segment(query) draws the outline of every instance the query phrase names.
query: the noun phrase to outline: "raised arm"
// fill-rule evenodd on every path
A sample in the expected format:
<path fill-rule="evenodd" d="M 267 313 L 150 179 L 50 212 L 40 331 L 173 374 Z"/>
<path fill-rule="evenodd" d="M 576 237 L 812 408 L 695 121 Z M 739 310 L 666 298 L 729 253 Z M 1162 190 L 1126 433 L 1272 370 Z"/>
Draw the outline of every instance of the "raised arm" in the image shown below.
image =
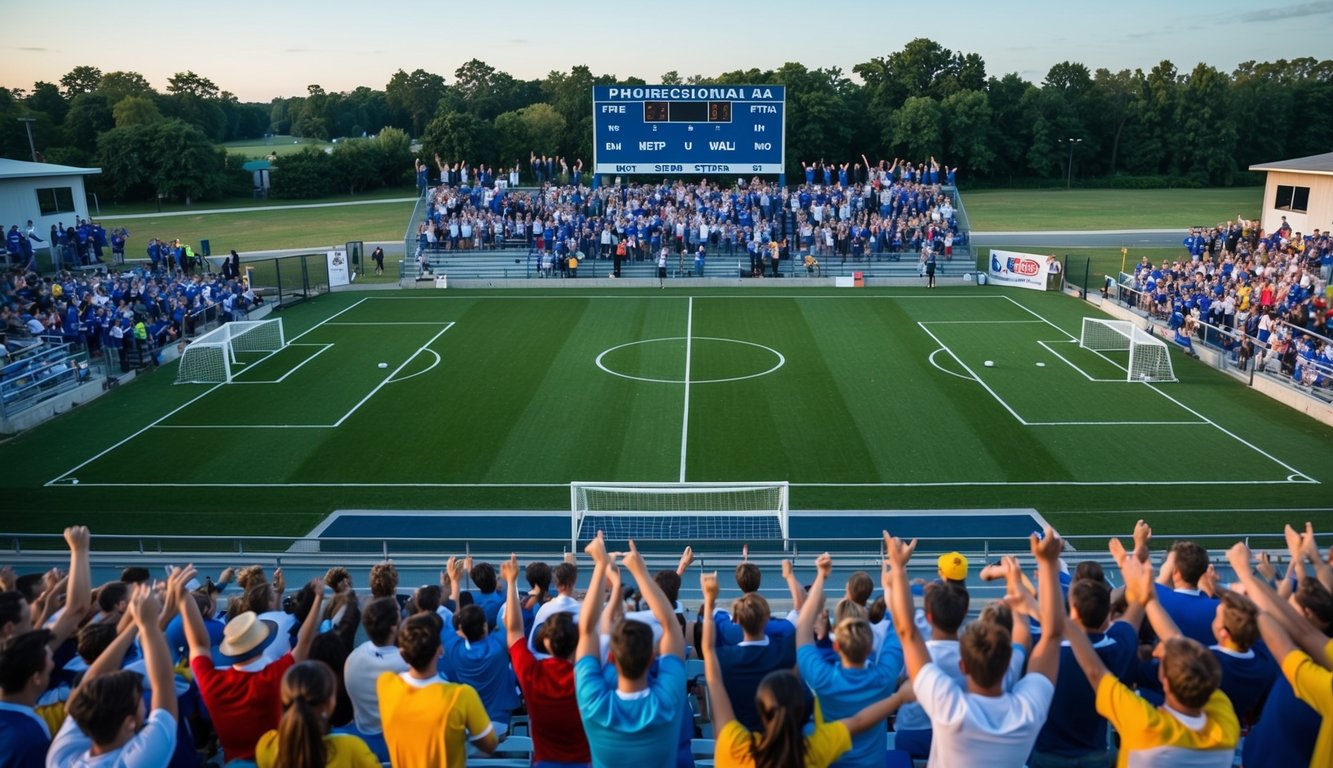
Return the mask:
<path fill-rule="evenodd" d="M 75 632 L 86 616 L 92 604 L 91 593 L 91 575 L 89 559 L 90 549 L 90 532 L 86 526 L 75 526 L 65 529 L 64 536 L 70 550 L 70 568 L 66 591 L 66 600 L 63 612 L 52 627 L 51 647 L 56 648 Z"/>
<path fill-rule="evenodd" d="M 165 711 L 173 717 L 177 716 L 177 696 L 175 688 L 175 677 L 170 655 L 164 634 L 159 626 L 160 606 L 150 591 L 136 589 L 129 610 L 133 612 L 140 637 L 140 645 L 143 651 L 146 669 L 152 690 L 151 699 L 151 709 Z"/>
<path fill-rule="evenodd" d="M 1130 603 L 1143 606 L 1150 624 L 1162 643 L 1181 635 L 1179 628 L 1156 598 L 1151 563 L 1128 559 L 1122 569 L 1122 575 L 1126 590 L 1126 598 Z"/>
<path fill-rule="evenodd" d="M 887 558 L 881 574 L 882 585 L 887 596 L 895 630 L 903 648 L 905 662 L 909 677 L 915 678 L 922 667 L 932 660 L 924 639 L 916 627 L 909 581 L 906 569 L 917 543 L 914 538 L 909 544 L 890 536 L 886 530 L 883 534 L 886 548 Z"/>
<path fill-rule="evenodd" d="M 462 572 L 463 566 L 456 556 L 450 556 L 447 561 L 446 565 L 449 581 L 449 598 L 457 609 L 461 593 Z"/>
<path fill-rule="evenodd" d="M 1134 552 L 1134 556 L 1141 561 L 1147 561 L 1150 555 L 1149 545 L 1152 535 L 1152 528 L 1143 520 L 1141 519 L 1136 522 L 1133 533 L 1133 538 L 1135 546 Z"/>
<path fill-rule="evenodd" d="M 716 623 L 714 617 L 716 603 L 720 590 L 717 572 L 701 574 L 701 587 L 704 597 L 703 625 L 701 645 L 709 651 L 703 654 L 712 722 L 715 734 L 720 732 L 729 723 L 735 719 L 731 702 L 725 688 L 721 667 L 715 648 Z"/>
<path fill-rule="evenodd" d="M 793 604 L 793 610 L 801 611 L 808 597 L 804 588 L 796 578 L 794 574 L 794 569 L 790 560 L 784 559 L 782 562 L 782 572 L 783 578 L 788 587 Z"/>
<path fill-rule="evenodd" d="M 148 586 L 140 584 L 133 587 L 129 600 L 130 609 L 126 614 L 127 621 L 122 621 L 117 636 L 98 656 L 88 668 L 79 683 L 79 687 L 94 679 L 120 669 L 125 656 L 133 642 L 138 630 L 133 611 L 135 602 L 141 593 L 148 593 Z"/>
<path fill-rule="evenodd" d="M 602 533 L 599 531 L 596 537 L 585 547 L 585 552 L 594 560 L 594 568 L 589 587 L 581 607 L 579 618 L 579 628 L 580 632 L 575 659 L 581 659 L 587 656 L 600 657 L 599 620 L 603 608 L 605 580 L 608 560 Z"/>
<path fill-rule="evenodd" d="M 674 609 L 661 589 L 652 578 L 641 555 L 632 540 L 629 543 L 629 552 L 623 560 L 628 571 L 633 575 L 641 593 L 647 601 L 663 632 L 659 648 L 660 655 L 684 658 L 684 637 L 675 616 Z"/>
<path fill-rule="evenodd" d="M 198 657 L 211 657 L 211 642 L 198 606 L 192 596 L 186 591 L 185 584 L 189 579 L 171 583 L 177 592 L 177 603 L 181 612 L 182 624 L 189 648 L 189 655 L 191 659 Z M 193 566 L 189 565 L 183 570 L 193 570 Z"/>
<path fill-rule="evenodd" d="M 609 636 L 616 622 L 623 618 L 624 612 L 623 583 L 621 570 L 612 554 L 607 564 L 607 590 L 608 598 L 606 607 L 603 612 L 599 624 L 599 635 Z"/>
<path fill-rule="evenodd" d="M 524 638 L 522 615 L 517 586 L 519 567 L 516 555 L 512 554 L 510 559 L 501 563 L 501 576 L 506 582 L 506 596 L 503 620 L 506 631 L 506 645 L 511 646 L 516 642 Z"/>
<path fill-rule="evenodd" d="M 319 627 L 321 620 L 321 611 L 324 585 L 321 579 L 315 579 L 310 582 L 313 593 L 313 599 L 309 611 L 298 632 L 296 645 L 292 648 L 291 653 L 294 661 L 300 662 L 308 658 L 310 649 Z"/>
<path fill-rule="evenodd" d="M 1120 620 L 1129 624 L 1137 633 L 1145 616 L 1144 606 L 1140 603 L 1129 603 L 1125 612 L 1121 615 Z M 1109 550 L 1122 572 L 1122 584 L 1125 564 L 1129 556 L 1119 539 L 1112 539 L 1109 543 Z M 1147 562 L 1146 558 L 1140 562 Z"/>
<path fill-rule="evenodd" d="M 1266 612 L 1273 617 L 1296 645 L 1305 651 L 1322 666 L 1333 667 L 1333 658 L 1329 658 L 1326 649 L 1328 639 L 1284 600 L 1279 598 L 1272 588 L 1256 576 L 1251 565 L 1249 547 L 1243 542 L 1238 542 L 1228 552 L 1228 560 L 1240 581 L 1245 587 L 1246 594 L 1257 604 L 1262 613 Z"/>
<path fill-rule="evenodd" d="M 678 563 L 676 571 L 677 575 L 684 576 L 690 566 L 694 561 L 694 554 L 691 546 L 686 546 L 682 553 L 681 557 Z"/>
<path fill-rule="evenodd" d="M 1311 565 L 1319 582 L 1329 591 L 1333 593 L 1333 570 L 1328 561 L 1324 559 L 1319 551 L 1316 541 L 1312 523 L 1307 522 L 1305 526 L 1305 532 L 1300 538 L 1300 553 Z M 1290 526 L 1286 528 L 1291 531 Z"/>
<path fill-rule="evenodd" d="M 830 554 L 825 552 L 816 559 L 817 573 L 804 603 L 801 607 L 796 627 L 796 641 L 797 647 L 815 643 L 814 630 L 814 624 L 817 617 L 823 608 L 825 582 L 832 569 L 832 562 Z M 789 570 L 784 565 L 784 575 Z M 792 575 L 791 580 L 796 580 Z"/>
<path fill-rule="evenodd" d="M 1062 540 L 1051 527 L 1047 527 L 1042 537 L 1033 534 L 1030 538 L 1030 547 L 1038 565 L 1038 589 L 1039 619 L 1042 626 L 1042 635 L 1033 650 L 1028 665 L 1029 674 L 1042 674 L 1054 684 L 1058 676 L 1060 650 L 1066 616 L 1058 576 L 1058 564 L 1062 546 Z"/>
<path fill-rule="evenodd" d="M 1040 610 L 1036 600 L 1025 586 L 1021 567 L 1014 556 L 1005 556 L 999 565 L 1006 582 L 1006 594 L 1004 601 L 1009 607 L 1013 615 L 1013 628 L 1012 639 L 1013 643 L 1023 646 L 1025 653 L 1030 654 L 1032 650 L 1032 633 L 1028 618 L 1034 616 L 1040 616 Z"/>

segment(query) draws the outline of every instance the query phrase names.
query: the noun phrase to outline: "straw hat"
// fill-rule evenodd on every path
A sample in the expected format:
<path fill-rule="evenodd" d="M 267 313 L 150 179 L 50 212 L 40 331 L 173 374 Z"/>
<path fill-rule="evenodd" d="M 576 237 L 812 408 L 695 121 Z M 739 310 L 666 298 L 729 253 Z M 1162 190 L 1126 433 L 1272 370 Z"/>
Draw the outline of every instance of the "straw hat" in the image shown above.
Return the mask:
<path fill-rule="evenodd" d="M 238 615 L 224 626 L 224 637 L 219 646 L 220 654 L 230 660 L 235 661 L 252 657 L 263 651 L 276 637 L 279 628 L 275 622 L 261 619 L 251 610 Z"/>

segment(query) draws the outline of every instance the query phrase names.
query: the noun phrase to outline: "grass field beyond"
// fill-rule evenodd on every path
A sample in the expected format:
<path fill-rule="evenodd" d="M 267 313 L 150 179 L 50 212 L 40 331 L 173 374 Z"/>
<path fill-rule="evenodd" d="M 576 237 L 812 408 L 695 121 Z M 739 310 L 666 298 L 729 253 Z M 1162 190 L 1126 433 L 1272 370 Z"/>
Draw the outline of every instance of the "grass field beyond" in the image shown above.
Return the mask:
<path fill-rule="evenodd" d="M 1001 190 L 963 191 L 962 197 L 972 228 L 981 231 L 1174 229 L 1185 229 L 1192 226 L 1211 226 L 1235 218 L 1239 212 L 1246 219 L 1258 219 L 1265 189 L 1257 187 L 1175 190 Z"/>
<path fill-rule="evenodd" d="M 783 291 L 478 292 L 331 295 L 283 312 L 289 346 L 267 358 L 251 358 L 231 385 L 172 385 L 169 368 L 0 447 L 9 529 L 48 531 L 76 519 L 107 531 L 302 533 L 333 509 L 559 509 L 567 506 L 569 481 L 791 481 L 793 507 L 808 509 L 1035 508 L 1069 533 L 1119 531 L 1141 510 L 1236 509 L 1222 521 L 1201 513 L 1180 521 L 1189 531 L 1275 525 L 1281 509 L 1327 505 L 1329 430 L 1172 351 L 1179 384 L 1126 383 L 1123 360 L 1082 350 L 1076 342 L 1087 305 L 1057 295 L 975 288 L 950 290 Z"/>

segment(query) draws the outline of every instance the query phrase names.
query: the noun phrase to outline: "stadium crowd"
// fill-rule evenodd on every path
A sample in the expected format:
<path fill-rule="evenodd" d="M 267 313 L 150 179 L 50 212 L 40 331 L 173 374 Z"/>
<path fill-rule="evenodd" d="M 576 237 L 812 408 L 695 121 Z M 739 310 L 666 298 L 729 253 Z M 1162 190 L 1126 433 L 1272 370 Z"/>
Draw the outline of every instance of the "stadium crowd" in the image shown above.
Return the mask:
<path fill-rule="evenodd" d="M 967 559 L 957 552 L 940 556 L 930 582 L 908 579 L 915 544 L 885 535 L 881 573 L 853 572 L 841 594 L 828 594 L 834 564 L 827 552 L 814 560 L 811 583 L 804 585 L 788 560 L 781 569 L 792 611 L 774 616 L 757 565 L 745 558 L 734 570 L 740 595 L 723 608 L 717 573 L 699 575 L 703 607 L 692 617 L 678 601 L 694 555 L 687 547 L 676 568 L 651 573 L 639 551 L 608 552 L 599 532 L 584 551 L 555 565 L 450 558 L 438 583 L 402 591 L 392 563 L 375 565 L 364 597 L 342 567 L 289 593 L 281 570 L 230 569 L 200 584 L 193 566 L 171 569 L 165 582 L 152 583 L 145 568 L 128 567 L 118 580 L 92 586 L 88 529 L 68 528 L 69 570 L 23 575 L 0 569 L 0 766 L 185 766 L 211 760 L 237 766 L 480 766 L 508 740 L 530 739 L 533 766 L 689 766 L 697 728 L 710 735 L 715 766 L 886 766 L 926 759 L 931 766 L 1329 766 L 1333 760 L 1333 573 L 1310 528 L 1284 530 L 1290 559 L 1285 575 L 1239 542 L 1225 554 L 1235 581 L 1224 585 L 1204 548 L 1186 540 L 1153 554 L 1151 527 L 1139 521 L 1131 550 L 1112 540 L 1118 589 L 1095 559 L 1075 563 L 1051 529 L 1030 537 L 1031 572 L 1010 556 L 984 566 L 975 576 L 1004 582 L 1004 597 L 972 616 Z M 592 572 L 580 591 L 580 569 Z"/>
<path fill-rule="evenodd" d="M 748 255 L 757 272 L 770 260 L 770 245 L 779 244 L 791 253 L 854 261 L 898 257 L 931 249 L 947 260 L 967 236 L 959 228 L 951 194 L 941 186 L 955 183 L 957 169 L 943 169 L 934 159 L 918 166 L 902 161 L 806 165 L 804 185 L 785 187 L 756 178 L 729 188 L 710 181 L 603 185 L 592 190 L 582 184 L 581 160 L 572 172 L 534 173 L 541 181 L 538 191 L 508 188 L 483 175 L 473 187 L 467 184 L 475 178 L 465 164 L 439 162 L 439 185 L 430 188 L 424 219 L 418 226 L 417 259 L 433 251 L 497 249 L 511 245 L 552 255 L 553 268 L 580 252 L 587 258 L 643 261 L 656 259 L 665 249 L 682 260 L 696 254 Z M 418 163 L 418 185 L 424 185 L 423 164 Z M 566 160 L 556 158 L 555 165 L 568 167 Z"/>
<path fill-rule="evenodd" d="M 4 272 L 0 298 L 0 330 L 3 334 L 5 358 L 47 338 L 57 338 L 78 348 L 86 348 L 93 359 L 109 351 L 125 371 L 132 357 L 141 362 L 156 358 L 150 352 L 193 334 L 206 317 L 224 322 L 242 316 L 262 300 L 236 275 L 238 257 L 224 259 L 221 274 L 192 269 L 195 261 L 189 248 L 152 239 L 147 248 L 148 263 L 133 268 L 109 266 L 97 271 L 63 269 L 52 275 L 42 276 L 32 269 L 12 267 Z"/>
<path fill-rule="evenodd" d="M 1276 232 L 1264 233 L 1252 222 L 1239 218 L 1212 228 L 1191 230 L 1182 242 L 1189 258 L 1152 264 L 1145 257 L 1126 282 L 1139 309 L 1167 322 L 1178 344 L 1192 351 L 1195 339 L 1221 345 L 1243 369 L 1252 361 L 1261 370 L 1271 367 L 1298 384 L 1316 388 L 1333 387 L 1333 345 L 1330 341 L 1329 321 L 1333 316 L 1325 294 L 1333 268 L 1333 233 L 1316 230 L 1308 235 L 1293 231 L 1284 218 Z"/>

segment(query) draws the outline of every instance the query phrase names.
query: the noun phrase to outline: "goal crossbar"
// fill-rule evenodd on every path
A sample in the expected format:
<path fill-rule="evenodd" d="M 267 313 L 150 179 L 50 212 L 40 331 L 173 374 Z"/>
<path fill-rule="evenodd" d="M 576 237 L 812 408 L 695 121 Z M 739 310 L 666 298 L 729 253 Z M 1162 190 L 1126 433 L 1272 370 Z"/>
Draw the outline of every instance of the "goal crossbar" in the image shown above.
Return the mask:
<path fill-rule="evenodd" d="M 613 540 L 636 539 L 670 541 L 679 539 L 702 540 L 780 540 L 785 548 L 789 539 L 788 516 L 788 483 L 782 482 L 667 483 L 572 482 L 571 487 L 571 547 L 577 549 L 580 540 L 590 540 L 600 528 Z"/>
<path fill-rule="evenodd" d="M 266 319 L 255 321 L 231 321 L 197 337 L 184 348 L 177 371 L 176 383 L 230 383 L 233 379 L 233 368 L 239 361 L 236 353 L 253 352 L 272 352 L 282 349 L 286 343 L 282 319 Z"/>
<path fill-rule="evenodd" d="M 1109 351 L 1125 351 L 1129 353 L 1129 360 L 1126 369 L 1126 380 L 1146 382 L 1176 382 L 1167 344 L 1129 321 L 1084 317 L 1079 346 L 1096 352 Z"/>

